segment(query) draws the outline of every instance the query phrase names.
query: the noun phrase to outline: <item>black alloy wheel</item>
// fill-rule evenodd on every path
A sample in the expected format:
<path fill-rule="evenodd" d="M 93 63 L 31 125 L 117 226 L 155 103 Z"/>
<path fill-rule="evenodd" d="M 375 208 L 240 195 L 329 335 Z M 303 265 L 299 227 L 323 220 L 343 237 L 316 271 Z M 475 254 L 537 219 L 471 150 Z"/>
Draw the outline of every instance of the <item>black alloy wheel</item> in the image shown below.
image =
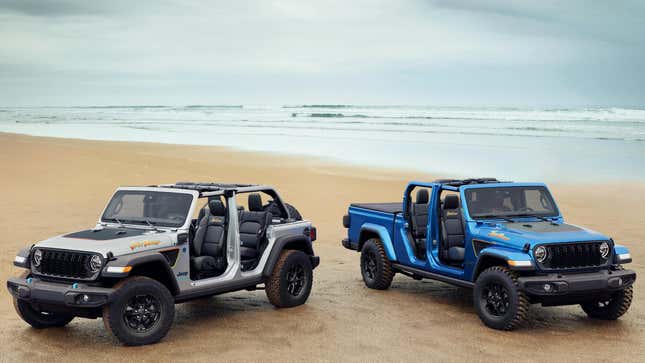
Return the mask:
<path fill-rule="evenodd" d="M 494 316 L 504 316 L 508 310 L 510 305 L 510 299 L 509 294 L 506 288 L 500 284 L 492 281 L 483 288 L 480 298 L 488 313 Z"/>
<path fill-rule="evenodd" d="M 161 305 L 157 298 L 151 295 L 136 295 L 130 299 L 123 309 L 123 318 L 127 327 L 139 333 L 147 332 L 153 328 L 159 321 L 162 311 Z"/>
<path fill-rule="evenodd" d="M 305 272 L 303 266 L 299 264 L 294 264 L 287 272 L 287 282 L 288 280 L 287 291 L 293 296 L 298 296 L 302 291 L 305 284 Z"/>

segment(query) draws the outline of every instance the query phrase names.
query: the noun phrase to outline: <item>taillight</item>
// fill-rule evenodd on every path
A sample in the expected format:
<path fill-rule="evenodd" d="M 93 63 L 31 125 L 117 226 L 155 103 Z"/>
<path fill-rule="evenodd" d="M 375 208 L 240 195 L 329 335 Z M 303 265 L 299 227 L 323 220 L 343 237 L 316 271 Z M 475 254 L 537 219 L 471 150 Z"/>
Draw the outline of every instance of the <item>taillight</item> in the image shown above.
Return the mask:
<path fill-rule="evenodd" d="M 309 230 L 309 236 L 312 242 L 316 240 L 317 238 L 317 231 L 316 227 L 311 227 Z"/>

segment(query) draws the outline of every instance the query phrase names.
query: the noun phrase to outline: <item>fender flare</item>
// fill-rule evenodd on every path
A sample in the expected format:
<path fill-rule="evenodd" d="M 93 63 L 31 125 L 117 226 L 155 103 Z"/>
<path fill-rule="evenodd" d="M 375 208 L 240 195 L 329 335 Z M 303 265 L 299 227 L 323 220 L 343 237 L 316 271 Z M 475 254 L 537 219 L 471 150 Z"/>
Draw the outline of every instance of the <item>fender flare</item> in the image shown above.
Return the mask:
<path fill-rule="evenodd" d="M 179 287 L 175 275 L 166 258 L 162 254 L 157 251 L 148 254 L 136 256 L 130 255 L 120 256 L 106 264 L 100 276 L 102 277 L 117 278 L 125 278 L 131 275 L 131 272 L 135 270 L 136 267 L 151 263 L 160 264 L 164 267 L 162 271 L 165 274 L 170 285 L 169 288 L 171 294 L 175 295 L 179 293 Z M 132 270 L 126 273 L 115 273 L 107 272 L 107 268 L 111 266 L 132 266 Z"/>
<path fill-rule="evenodd" d="M 477 261 L 473 269 L 472 279 L 473 281 L 480 271 L 480 266 L 482 265 L 482 261 L 484 261 L 491 258 L 503 261 L 507 263 L 508 260 L 528 260 L 532 261 L 528 254 L 521 252 L 504 248 L 503 247 L 491 246 L 481 250 L 477 257 Z M 523 268 L 511 267 L 511 269 L 516 270 L 533 270 L 534 266 L 532 264 L 531 268 L 521 267 Z"/>
<path fill-rule="evenodd" d="M 303 235 L 293 235 L 289 236 L 279 237 L 275 242 L 263 269 L 262 276 L 266 278 L 270 276 L 280 256 L 281 252 L 285 249 L 296 249 L 305 252 L 308 256 L 313 257 L 314 253 L 312 243 L 308 237 Z M 295 247 L 297 248 L 290 248 Z"/>
<path fill-rule="evenodd" d="M 393 244 L 388 230 L 383 226 L 371 223 L 365 223 L 361 228 L 359 236 L 359 245 L 357 248 L 359 252 L 362 245 L 362 243 L 360 243 L 361 237 L 365 231 L 376 233 L 381 241 L 385 249 L 386 253 L 388 257 L 391 261 L 397 261 L 396 256 Z"/>

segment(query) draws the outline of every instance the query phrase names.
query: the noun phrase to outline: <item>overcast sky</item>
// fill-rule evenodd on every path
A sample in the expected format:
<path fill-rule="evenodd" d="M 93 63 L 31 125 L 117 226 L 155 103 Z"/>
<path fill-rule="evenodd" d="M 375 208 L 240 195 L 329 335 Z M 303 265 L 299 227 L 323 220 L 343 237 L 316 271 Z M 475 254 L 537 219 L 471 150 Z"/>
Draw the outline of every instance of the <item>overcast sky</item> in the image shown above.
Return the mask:
<path fill-rule="evenodd" d="M 174 1 L 0 0 L 0 105 L 243 104 L 283 104 L 316 103 L 462 105 L 471 106 L 573 106 L 588 105 L 645 106 L 645 1 L 476 1 L 447 0 L 407 1 L 403 0 L 287 1 Z"/>

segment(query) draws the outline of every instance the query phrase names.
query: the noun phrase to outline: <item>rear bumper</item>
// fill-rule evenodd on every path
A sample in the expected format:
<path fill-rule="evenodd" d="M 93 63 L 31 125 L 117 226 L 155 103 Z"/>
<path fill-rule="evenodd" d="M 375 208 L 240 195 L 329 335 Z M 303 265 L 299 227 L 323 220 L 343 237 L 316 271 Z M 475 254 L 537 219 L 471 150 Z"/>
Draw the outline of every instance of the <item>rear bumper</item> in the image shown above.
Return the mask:
<path fill-rule="evenodd" d="M 342 246 L 348 249 L 353 250 L 357 250 L 357 247 L 352 245 L 349 239 L 347 238 L 346 238 L 341 241 Z"/>
<path fill-rule="evenodd" d="M 578 296 L 582 296 L 591 297 L 625 289 L 633 284 L 636 278 L 636 273 L 631 270 L 605 270 L 597 272 L 573 274 L 552 274 L 537 276 L 531 276 L 519 277 L 518 281 L 520 289 L 528 294 L 539 297 Z"/>
<path fill-rule="evenodd" d="M 108 304 L 111 300 L 112 295 L 115 290 L 110 288 L 95 287 L 82 284 L 66 283 L 48 282 L 35 278 L 10 278 L 7 282 L 7 287 L 11 295 L 19 299 L 33 303 L 71 307 L 78 308 L 96 308 Z"/>
<path fill-rule="evenodd" d="M 320 261 L 320 257 L 318 256 L 310 256 L 310 260 L 312 268 L 313 269 L 314 269 L 319 265 Z"/>

